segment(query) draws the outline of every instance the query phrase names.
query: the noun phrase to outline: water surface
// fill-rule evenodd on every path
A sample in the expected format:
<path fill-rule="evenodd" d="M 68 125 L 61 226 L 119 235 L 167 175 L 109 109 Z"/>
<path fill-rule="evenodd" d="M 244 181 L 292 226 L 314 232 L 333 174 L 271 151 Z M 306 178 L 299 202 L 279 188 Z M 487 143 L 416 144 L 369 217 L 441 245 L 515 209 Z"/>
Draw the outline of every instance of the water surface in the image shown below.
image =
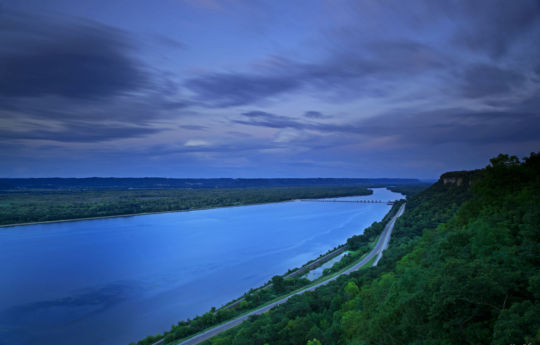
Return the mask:
<path fill-rule="evenodd" d="M 348 253 L 350 252 L 346 251 L 329 260 L 320 266 L 309 271 L 309 272 L 302 276 L 303 277 L 308 279 L 312 281 L 322 276 L 324 272 L 325 268 L 326 269 L 332 268 L 334 264 L 340 261 L 344 256 L 350 254 Z"/>
<path fill-rule="evenodd" d="M 373 222 L 381 219 L 391 207 L 385 204 L 297 202 L 290 202 L 194 211 L 22 226 L 0 229 L 0 344 L 79 345 L 108 345 L 125 344 L 168 329 L 176 322 L 205 312 L 213 306 L 218 307 L 291 268 L 299 266 L 342 243 L 350 236 L 360 233 Z M 401 195 L 382 189 L 374 189 L 374 195 L 342 198 L 346 200 L 364 199 L 387 200 L 399 199 Z"/>

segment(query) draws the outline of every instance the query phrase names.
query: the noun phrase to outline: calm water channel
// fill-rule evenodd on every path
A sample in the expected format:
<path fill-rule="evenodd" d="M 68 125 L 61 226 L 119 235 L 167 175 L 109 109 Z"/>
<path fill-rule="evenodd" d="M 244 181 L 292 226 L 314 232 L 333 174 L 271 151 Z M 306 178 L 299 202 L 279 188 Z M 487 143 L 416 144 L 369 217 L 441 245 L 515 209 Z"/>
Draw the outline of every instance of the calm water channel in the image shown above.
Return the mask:
<path fill-rule="evenodd" d="M 122 345 L 168 329 L 176 322 L 205 312 L 213 306 L 218 307 L 269 280 L 274 275 L 283 273 L 342 243 L 353 234 L 359 234 L 373 222 L 382 219 L 391 206 L 379 204 L 304 202 L 290 202 L 195 211 L 0 228 L 0 344 L 79 345 Z M 342 198 L 346 200 L 362 199 L 391 200 L 403 197 L 385 189 L 375 189 L 371 196 Z"/>

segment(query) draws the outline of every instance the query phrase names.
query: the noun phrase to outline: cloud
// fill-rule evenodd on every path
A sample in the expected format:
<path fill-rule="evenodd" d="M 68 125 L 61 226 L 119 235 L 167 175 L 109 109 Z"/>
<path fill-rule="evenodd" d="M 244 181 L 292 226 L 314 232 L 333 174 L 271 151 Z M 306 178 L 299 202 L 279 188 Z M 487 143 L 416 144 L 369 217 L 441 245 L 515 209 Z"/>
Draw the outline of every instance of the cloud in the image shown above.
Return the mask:
<path fill-rule="evenodd" d="M 331 95 L 339 103 L 345 98 L 359 98 L 370 96 L 380 96 L 385 94 L 384 87 L 387 82 L 399 82 L 404 78 L 414 78 L 422 76 L 444 66 L 449 62 L 436 50 L 419 42 L 406 40 L 402 41 L 372 41 L 353 49 L 336 53 L 319 61 L 308 63 L 277 57 L 273 59 L 280 62 L 266 66 L 262 71 L 252 72 L 231 72 L 204 74 L 187 80 L 184 85 L 202 106 L 213 107 L 229 107 L 254 104 L 298 91 L 314 91 L 319 97 Z"/>
<path fill-rule="evenodd" d="M 188 101 L 164 101 L 160 103 L 162 104 L 156 104 L 159 108 L 167 110 L 174 110 L 179 109 L 186 108 L 194 104 Z"/>
<path fill-rule="evenodd" d="M 222 73 L 218 73 L 190 79 L 185 82 L 185 87 L 195 94 L 195 99 L 201 102 L 205 105 L 213 107 L 228 107 L 249 104 L 296 89 L 300 86 L 300 81 L 290 78 L 282 76 L 246 74 Z"/>
<path fill-rule="evenodd" d="M 525 79 L 522 75 L 514 71 L 506 70 L 500 68 L 492 65 L 480 64 L 477 64 L 470 66 L 465 70 L 463 80 L 463 96 L 470 98 L 477 98 L 498 95 L 510 92 L 514 88 L 523 84 Z"/>
<path fill-rule="evenodd" d="M 323 124 L 314 122 L 307 122 L 287 116 L 277 115 L 272 113 L 261 111 L 252 111 L 241 114 L 246 118 L 241 120 L 233 120 L 234 123 L 258 127 L 264 127 L 278 129 L 287 129 L 287 128 L 299 130 L 313 130 L 323 132 L 338 132 L 342 131 L 345 132 L 353 130 L 353 127 L 327 123 Z M 332 118 L 314 111 L 309 111 L 304 114 L 304 117 L 311 119 L 315 119 Z"/>
<path fill-rule="evenodd" d="M 519 4 L 503 0 L 488 0 L 484 1 L 458 1 L 450 14 L 454 16 L 459 23 L 453 39 L 463 46 L 478 52 L 485 52 L 493 58 L 498 58 L 506 54 L 516 42 L 527 37 L 527 33 L 534 29 L 538 30 L 538 25 L 540 21 L 540 2 L 533 0 L 520 1 Z"/>
<path fill-rule="evenodd" d="M 296 129 L 304 128 L 306 125 L 295 120 L 289 117 L 277 115 L 270 113 L 262 111 L 252 111 L 241 114 L 248 119 L 242 120 L 233 120 L 234 123 L 242 124 L 252 126 L 264 127 L 275 128 L 298 128 Z"/>
<path fill-rule="evenodd" d="M 448 154 L 458 145 L 478 159 L 487 147 L 526 147 L 537 146 L 539 96 L 532 91 L 539 85 L 538 50 L 532 43 L 539 33 L 538 2 L 524 0 L 518 5 L 505 1 L 441 1 L 421 0 L 409 3 L 397 0 L 362 2 L 346 0 L 337 4 L 322 1 L 307 11 L 301 6 L 262 1 L 263 6 L 288 16 L 271 16 L 261 7 L 257 19 L 251 6 L 224 8 L 235 30 L 220 30 L 222 22 L 206 24 L 209 35 L 201 36 L 194 31 L 160 31 L 155 35 L 132 25 L 137 35 L 83 19 L 35 16 L 10 12 L 0 14 L 0 76 L 0 110 L 1 144 L 20 146 L 29 171 L 43 151 L 61 158 L 63 151 L 92 150 L 106 153 L 112 163 L 133 157 L 157 158 L 170 153 L 181 163 L 186 156 L 217 168 L 222 162 L 250 161 L 255 174 L 266 174 L 269 166 L 284 166 L 307 159 L 315 165 L 339 167 L 331 173 L 340 174 L 347 167 L 368 166 L 373 158 L 407 165 L 411 156 L 431 152 L 434 164 L 446 164 Z M 115 145 L 71 145 L 75 143 L 101 143 L 124 138 L 145 138 Z M 170 158 L 159 168 L 177 173 Z M 236 134 L 223 129 L 224 117 L 230 120 Z M 252 34 L 259 21 L 265 28 L 264 34 Z M 57 145 L 60 149 L 31 150 L 42 145 Z M 260 156 L 273 155 L 263 167 Z M 10 146 L 2 154 L 15 156 Z M 194 15 L 215 13 L 198 9 Z M 344 116 L 328 116 L 323 110 Z M 120 167 L 128 172 L 131 162 Z M 193 166 L 193 174 L 199 173 L 199 166 Z M 275 20 L 274 25 L 258 18 Z M 319 21 L 322 12 L 327 20 Z M 172 128 L 168 134 L 162 126 Z M 212 175 L 221 171 L 210 169 Z M 182 42 L 169 39 L 180 37 Z"/>
<path fill-rule="evenodd" d="M 244 113 L 246 120 L 235 120 L 234 122 L 246 125 L 278 129 L 290 129 L 298 131 L 309 130 L 324 136 L 331 134 L 338 136 L 336 143 L 348 143 L 379 140 L 381 149 L 386 145 L 390 148 L 399 145 L 421 147 L 451 143 L 482 144 L 512 142 L 524 142 L 537 140 L 540 129 L 540 115 L 536 110 L 519 112 L 513 111 L 494 111 L 486 112 L 474 111 L 463 108 L 451 108 L 429 111 L 420 111 L 412 109 L 388 113 L 358 121 L 342 124 L 315 123 L 298 121 L 292 118 L 259 111 Z M 290 130 L 286 134 L 288 139 L 296 137 Z M 318 139 L 311 138 L 309 139 L 318 143 Z"/>
<path fill-rule="evenodd" d="M 120 139 L 140 137 L 161 132 L 166 129 L 160 128 L 156 128 L 118 124 L 92 123 L 76 121 L 74 122 L 63 122 L 60 128 L 56 129 L 44 129 L 39 126 L 33 126 L 26 130 L 15 130 L 11 129 L 5 130 L 0 130 L 0 136 L 5 140 L 42 140 L 62 142 L 96 143 Z"/>
<path fill-rule="evenodd" d="M 151 37 L 152 41 L 156 41 L 164 46 L 169 47 L 175 49 L 180 49 L 182 50 L 186 48 L 185 44 L 173 38 L 164 35 L 156 34 L 152 34 Z"/>
<path fill-rule="evenodd" d="M 75 99 L 96 99 L 120 95 L 143 88 L 148 81 L 147 77 L 141 66 L 130 54 L 132 49 L 127 35 L 121 31 L 97 23 L 85 21 L 58 22 L 48 18 L 7 11 L 0 13 L 2 24 L 0 37 L 0 95 L 6 97 L 28 98 L 52 95 Z"/>
<path fill-rule="evenodd" d="M 241 114 L 246 118 L 244 119 L 231 121 L 234 123 L 251 126 L 279 129 L 311 130 L 325 133 L 336 132 L 358 132 L 358 129 L 353 124 L 341 125 L 340 124 L 308 122 L 302 121 L 291 117 L 279 115 L 262 111 L 252 111 Z"/>
<path fill-rule="evenodd" d="M 43 140 L 70 143 L 95 143 L 120 139 L 141 137 L 164 131 L 153 124 L 156 120 L 179 115 L 177 110 L 188 108 L 189 101 L 179 100 L 175 93 L 166 93 L 176 89 L 174 83 L 157 73 L 151 74 L 146 66 L 134 57 L 137 52 L 134 37 L 126 32 L 98 23 L 78 18 L 38 16 L 20 12 L 4 11 L 0 14 L 0 119 L 3 123 L 2 137 L 14 140 Z"/>
<path fill-rule="evenodd" d="M 331 116 L 325 115 L 320 112 L 316 111 L 307 111 L 302 115 L 305 117 L 311 119 L 326 119 L 331 118 Z"/>
<path fill-rule="evenodd" d="M 179 127 L 183 129 L 189 130 L 200 131 L 198 130 L 203 130 L 207 128 L 206 126 L 196 125 L 180 125 Z"/>
<path fill-rule="evenodd" d="M 189 147 L 210 146 L 210 143 L 204 140 L 192 139 L 185 142 L 184 146 Z"/>
<path fill-rule="evenodd" d="M 396 113 L 383 115 L 357 123 L 354 127 L 359 134 L 375 137 L 389 135 L 395 137 L 397 142 L 407 145 L 422 147 L 452 143 L 475 145 L 487 145 L 492 143 L 525 142 L 538 140 L 537 134 L 540 130 L 540 114 L 534 112 L 526 113 L 511 111 L 474 111 L 456 108 L 424 112 Z"/>
<path fill-rule="evenodd" d="M 362 39 L 366 36 L 366 31 L 371 36 L 381 37 L 392 36 L 414 36 L 425 38 L 447 48 L 457 45 L 458 49 L 467 49 L 475 54 L 486 55 L 492 58 L 498 59 L 509 53 L 518 41 L 530 42 L 535 30 L 537 36 L 540 22 L 540 3 L 535 0 L 524 0 L 517 3 L 504 0 L 479 0 L 473 1 L 463 0 L 443 1 L 419 0 L 412 2 L 405 2 L 397 0 L 386 0 L 375 2 L 368 2 L 350 1 L 347 15 L 351 18 L 338 32 L 346 41 Z M 383 31 L 379 28 L 381 21 L 387 23 Z M 337 37 L 338 44 L 342 41 Z M 436 36 L 436 41 L 431 40 Z"/>

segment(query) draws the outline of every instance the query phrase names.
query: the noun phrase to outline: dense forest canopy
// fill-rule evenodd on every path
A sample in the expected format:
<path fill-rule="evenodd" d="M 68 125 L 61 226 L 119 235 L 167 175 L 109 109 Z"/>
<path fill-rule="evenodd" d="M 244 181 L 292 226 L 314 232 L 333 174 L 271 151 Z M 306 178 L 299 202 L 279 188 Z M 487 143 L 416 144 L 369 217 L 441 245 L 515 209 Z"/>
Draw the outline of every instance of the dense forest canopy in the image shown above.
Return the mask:
<path fill-rule="evenodd" d="M 406 212 L 397 222 L 390 246 L 377 267 L 353 273 L 314 291 L 293 297 L 285 304 L 261 316 L 252 317 L 245 323 L 206 342 L 213 345 L 233 344 L 237 345 L 334 344 L 536 344 L 540 343 L 540 155 L 533 154 L 521 161 L 515 157 L 500 155 L 492 160 L 489 166 L 480 171 L 447 173 L 433 186 L 409 198 Z"/>

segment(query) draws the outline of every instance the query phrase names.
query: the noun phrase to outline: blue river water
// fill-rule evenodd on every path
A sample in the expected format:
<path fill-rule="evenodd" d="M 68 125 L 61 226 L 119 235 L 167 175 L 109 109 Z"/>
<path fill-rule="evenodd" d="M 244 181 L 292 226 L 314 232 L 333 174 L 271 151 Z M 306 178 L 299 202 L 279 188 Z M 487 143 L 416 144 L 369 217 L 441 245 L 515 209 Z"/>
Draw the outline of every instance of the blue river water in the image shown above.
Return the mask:
<path fill-rule="evenodd" d="M 42 345 L 125 345 L 149 335 L 163 332 L 177 322 L 206 312 L 213 306 L 218 307 L 291 268 L 297 267 L 342 243 L 350 236 L 360 233 L 373 222 L 380 220 L 391 208 L 385 204 L 337 203 L 293 201 L 289 202 L 193 211 L 21 226 L 0 229 L 0 344 L 21 345 L 37 344 Z M 381 200 L 401 199 L 402 195 L 378 187 L 371 196 L 342 198 L 346 200 L 366 199 Z"/>

